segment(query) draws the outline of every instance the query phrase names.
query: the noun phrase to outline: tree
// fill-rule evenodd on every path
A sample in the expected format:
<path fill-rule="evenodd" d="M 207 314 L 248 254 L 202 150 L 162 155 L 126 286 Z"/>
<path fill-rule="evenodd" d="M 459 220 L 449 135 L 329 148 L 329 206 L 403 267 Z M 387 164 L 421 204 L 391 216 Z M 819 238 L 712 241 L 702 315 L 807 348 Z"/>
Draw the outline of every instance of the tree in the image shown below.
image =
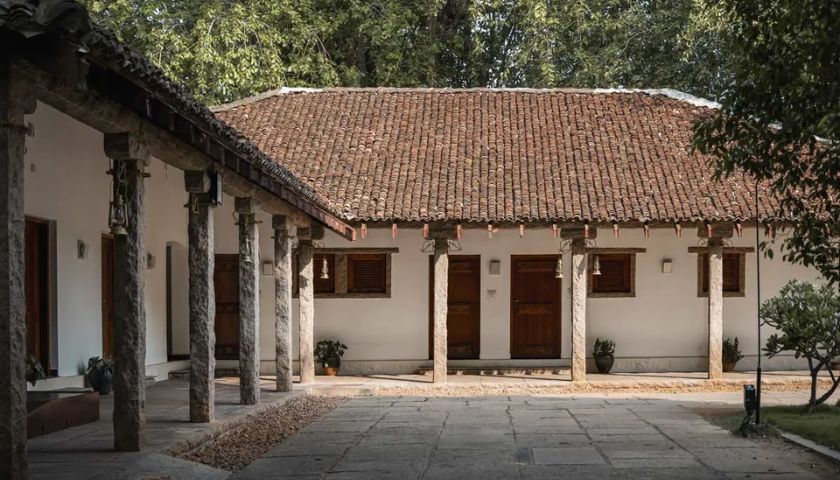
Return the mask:
<path fill-rule="evenodd" d="M 732 86 L 724 91 L 720 99 L 721 109 L 695 126 L 695 145 L 700 151 L 715 156 L 718 176 L 745 171 L 767 185 L 767 192 L 780 200 L 780 212 L 765 212 L 777 217 L 792 228 L 781 244 L 786 260 L 814 267 L 834 286 L 840 284 L 840 137 L 840 2 L 819 0 L 709 0 L 709 4 L 721 9 L 731 27 L 725 35 Z"/>
<path fill-rule="evenodd" d="M 421 0 L 153 0 L 83 0 L 96 21 L 114 30 L 122 41 L 147 56 L 201 100 L 211 104 L 228 101 L 283 86 L 514 87 L 593 87 L 674 88 L 703 96 L 715 96 L 723 89 L 725 64 L 719 40 L 726 24 L 717 10 L 705 8 L 702 0 L 629 1 L 625 0 Z"/>
<path fill-rule="evenodd" d="M 805 358 L 808 362 L 811 378 L 811 384 L 809 404 L 810 409 L 826 401 L 835 391 L 840 383 L 840 379 L 832 368 L 831 361 L 840 357 L 840 296 L 832 286 L 825 284 L 819 288 L 807 282 L 792 281 L 783 287 L 777 296 L 763 303 L 759 311 L 763 324 L 778 330 L 767 339 L 765 351 L 771 358 L 785 351 L 793 351 L 796 359 Z M 818 397 L 817 392 L 818 375 L 823 369 L 827 370 L 833 385 L 824 393 Z"/>

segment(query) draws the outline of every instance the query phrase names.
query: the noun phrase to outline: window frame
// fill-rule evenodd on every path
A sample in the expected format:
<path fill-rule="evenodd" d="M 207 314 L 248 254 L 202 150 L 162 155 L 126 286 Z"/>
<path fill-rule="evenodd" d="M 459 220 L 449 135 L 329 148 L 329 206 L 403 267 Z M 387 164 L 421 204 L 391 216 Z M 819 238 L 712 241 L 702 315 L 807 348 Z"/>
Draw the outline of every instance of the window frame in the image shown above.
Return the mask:
<path fill-rule="evenodd" d="M 333 292 L 314 292 L 314 298 L 318 299 L 325 298 L 391 298 L 391 271 L 392 255 L 399 252 L 399 248 L 315 248 L 314 257 L 321 255 L 331 255 L 333 259 L 331 266 L 330 274 L 334 287 Z M 356 292 L 350 291 L 350 284 L 349 257 L 353 255 L 375 255 L 384 255 L 384 277 L 385 288 L 384 292 Z M 299 278 L 293 278 L 293 289 L 292 294 L 293 298 L 299 298 Z M 294 262 L 293 275 L 297 275 L 298 256 L 296 248 L 293 252 L 292 261 Z M 314 274 L 318 275 L 320 271 L 317 262 L 314 266 Z"/>
<path fill-rule="evenodd" d="M 646 249 L 642 248 L 592 248 L 587 250 L 587 298 L 631 298 L 636 297 L 636 256 L 640 253 L 645 253 Z M 606 255 L 627 256 L 629 275 L 629 291 L 595 291 L 595 276 L 593 275 L 595 255 Z"/>

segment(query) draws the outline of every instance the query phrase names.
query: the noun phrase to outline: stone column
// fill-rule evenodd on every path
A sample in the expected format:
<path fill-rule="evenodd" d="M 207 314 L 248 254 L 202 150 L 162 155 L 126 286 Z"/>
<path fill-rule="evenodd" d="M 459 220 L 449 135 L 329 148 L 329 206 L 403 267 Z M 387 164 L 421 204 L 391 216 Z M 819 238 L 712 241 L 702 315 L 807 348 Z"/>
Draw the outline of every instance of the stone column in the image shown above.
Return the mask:
<path fill-rule="evenodd" d="M 235 198 L 235 209 L 238 214 L 239 238 L 239 330 L 240 334 L 239 349 L 240 403 L 244 405 L 258 404 L 260 396 L 260 381 L 259 372 L 260 368 L 259 349 L 259 242 L 254 203 L 251 198 Z"/>
<path fill-rule="evenodd" d="M 587 289 L 587 274 L 588 262 L 586 250 L 585 239 L 576 237 L 572 242 L 571 250 L 572 260 L 571 293 L 572 297 L 571 301 L 572 343 L 571 375 L 572 381 L 586 381 L 586 311 Z"/>
<path fill-rule="evenodd" d="M 186 189 L 189 194 L 188 210 L 189 274 L 190 342 L 190 421 L 198 423 L 211 422 L 214 418 L 215 334 L 214 330 L 215 312 L 214 269 L 214 234 L 213 211 L 206 193 L 209 188 L 209 178 L 204 171 L 186 171 L 185 176 Z"/>
<path fill-rule="evenodd" d="M 282 215 L 273 215 L 272 220 L 272 225 L 274 232 L 274 269 L 275 291 L 275 355 L 276 377 L 276 391 L 281 392 L 291 391 L 293 382 L 292 361 L 292 251 L 296 228 Z"/>
<path fill-rule="evenodd" d="M 299 269 L 299 347 L 300 381 L 304 384 L 313 382 L 315 377 L 314 360 L 314 292 L 313 259 L 314 247 L 311 239 L 301 239 L 298 243 Z"/>
<path fill-rule="evenodd" d="M 143 427 L 145 423 L 145 364 L 146 342 L 145 295 L 146 255 L 144 240 L 144 169 L 148 160 L 148 150 L 129 134 L 110 134 L 105 136 L 105 151 L 107 156 L 112 159 L 115 179 L 113 183 L 114 197 L 123 195 L 126 215 L 126 235 L 116 235 L 114 243 L 113 287 L 114 309 L 114 376 L 113 380 L 114 406 L 113 412 L 114 446 L 117 451 L 139 451 L 143 443 Z"/>
<path fill-rule="evenodd" d="M 434 268 L 433 313 L 433 383 L 445 383 L 447 379 L 447 349 L 448 345 L 447 328 L 448 300 L 448 239 L 439 237 L 434 239 L 434 253 L 433 264 Z"/>
<path fill-rule="evenodd" d="M 27 106 L 19 84 L 14 80 L 8 57 L 0 54 L 0 253 L 0 333 L 0 479 L 23 479 L 27 477 L 26 446 L 27 442 L 26 421 L 27 412 L 25 374 L 26 335 L 24 275 L 24 151 L 25 141 L 24 114 L 34 109 L 34 104 Z"/>
<path fill-rule="evenodd" d="M 709 338 L 708 342 L 709 352 L 708 379 L 718 379 L 722 377 L 722 352 L 723 330 L 723 241 L 718 238 L 710 238 L 708 244 L 708 326 Z"/>

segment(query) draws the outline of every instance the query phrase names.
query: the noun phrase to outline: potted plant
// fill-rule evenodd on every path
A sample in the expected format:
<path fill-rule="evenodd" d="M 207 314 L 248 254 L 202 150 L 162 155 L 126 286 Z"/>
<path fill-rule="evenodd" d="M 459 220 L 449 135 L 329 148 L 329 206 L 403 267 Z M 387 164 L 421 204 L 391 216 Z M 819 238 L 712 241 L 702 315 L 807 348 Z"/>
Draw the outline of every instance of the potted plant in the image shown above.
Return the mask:
<path fill-rule="evenodd" d="M 101 358 L 97 356 L 89 358 L 86 373 L 86 377 L 91 388 L 102 395 L 107 395 L 112 391 L 113 369 L 113 361 L 108 357 Z"/>
<path fill-rule="evenodd" d="M 348 347 L 344 344 L 336 340 L 321 340 L 316 345 L 314 355 L 318 362 L 322 364 L 326 375 L 331 376 L 335 376 L 339 372 L 342 357 Z"/>
<path fill-rule="evenodd" d="M 610 340 L 604 340 L 602 341 L 598 338 L 596 338 L 593 355 L 598 372 L 602 374 L 608 374 L 613 366 L 615 357 L 614 355 L 615 351 L 615 343 Z"/>
<path fill-rule="evenodd" d="M 742 359 L 743 357 L 739 348 L 739 341 L 737 337 L 732 342 L 730 338 L 726 338 L 723 343 L 722 354 L 722 368 L 724 372 L 729 372 L 733 371 L 738 361 Z"/>
<path fill-rule="evenodd" d="M 34 387 L 37 381 L 46 379 L 46 373 L 39 359 L 33 355 L 29 355 L 26 360 L 26 381 Z"/>

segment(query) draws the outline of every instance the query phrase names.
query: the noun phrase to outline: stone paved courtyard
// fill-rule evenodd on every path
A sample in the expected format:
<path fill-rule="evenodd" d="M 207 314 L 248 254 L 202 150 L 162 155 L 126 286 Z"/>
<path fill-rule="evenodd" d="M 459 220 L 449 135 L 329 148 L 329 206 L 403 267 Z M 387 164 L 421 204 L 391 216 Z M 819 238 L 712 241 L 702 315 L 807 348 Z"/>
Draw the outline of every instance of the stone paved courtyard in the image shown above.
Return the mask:
<path fill-rule="evenodd" d="M 238 479 L 324 478 L 329 479 L 458 479 L 557 478 L 594 479 L 612 478 L 693 479 L 812 479 L 817 477 L 798 466 L 784 453 L 729 434 L 686 408 L 684 402 L 666 398 L 577 397 L 518 396 L 512 397 L 357 397 L 280 444 L 231 478 Z"/>

